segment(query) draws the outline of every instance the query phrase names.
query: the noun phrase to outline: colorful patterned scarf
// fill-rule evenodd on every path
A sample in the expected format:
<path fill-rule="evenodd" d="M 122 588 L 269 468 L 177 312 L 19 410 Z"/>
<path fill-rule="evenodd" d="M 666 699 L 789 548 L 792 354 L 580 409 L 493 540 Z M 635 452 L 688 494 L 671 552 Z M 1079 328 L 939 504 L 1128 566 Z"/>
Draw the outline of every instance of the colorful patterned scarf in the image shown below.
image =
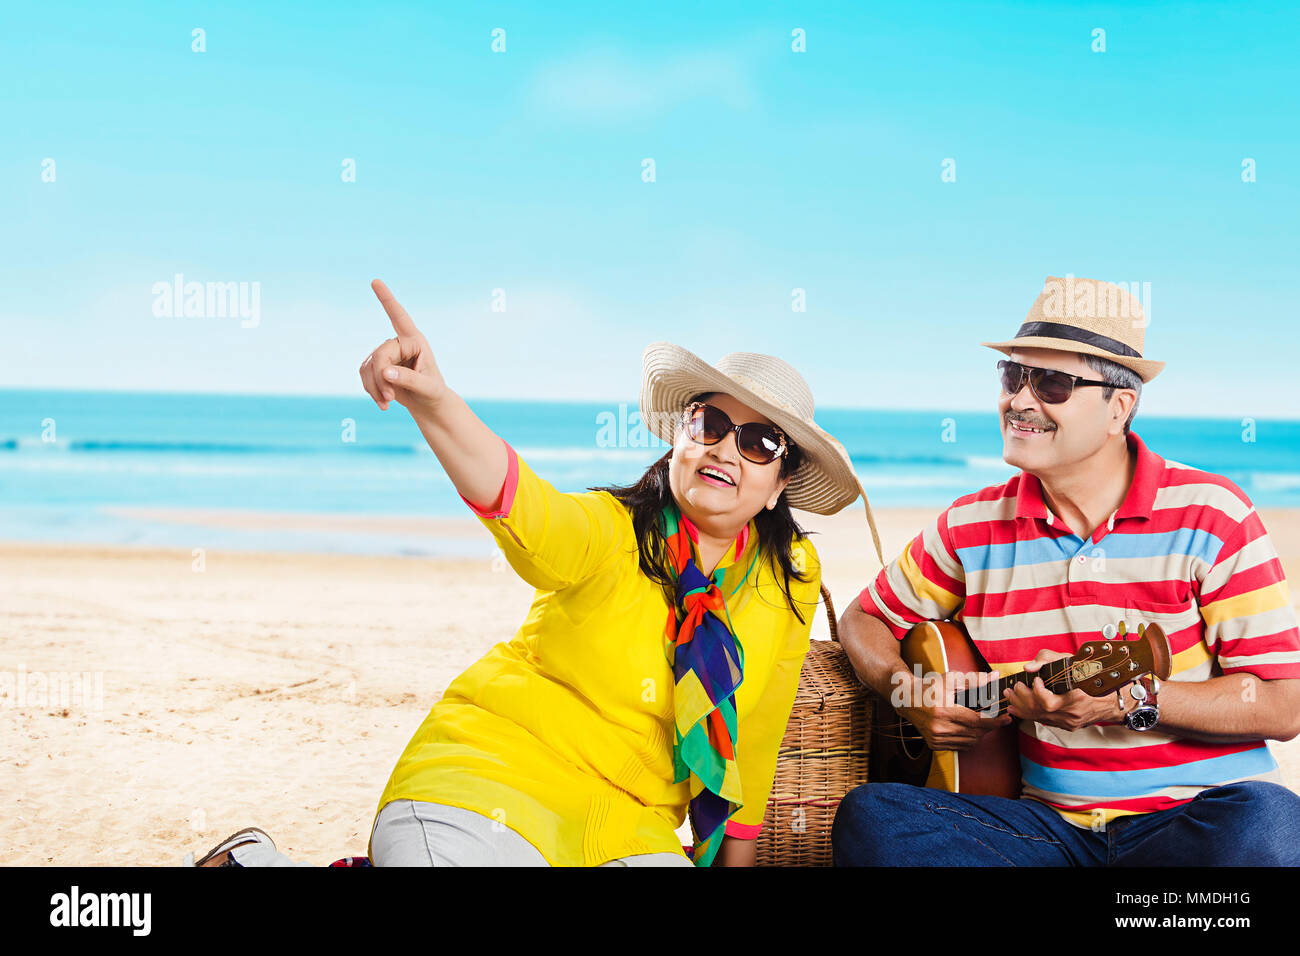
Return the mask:
<path fill-rule="evenodd" d="M 743 649 L 733 633 L 721 589 L 725 576 L 743 552 L 753 530 L 748 524 L 722 557 L 710 580 L 697 566 L 698 531 L 672 501 L 663 511 L 667 552 L 676 574 L 676 606 L 669 611 L 666 630 L 668 660 L 672 664 L 675 682 L 674 783 L 690 779 L 689 813 L 695 841 L 690 856 L 696 866 L 710 866 L 722 842 L 726 821 L 742 807 L 740 777 L 735 755 L 737 730 L 734 694 L 743 679 Z"/>

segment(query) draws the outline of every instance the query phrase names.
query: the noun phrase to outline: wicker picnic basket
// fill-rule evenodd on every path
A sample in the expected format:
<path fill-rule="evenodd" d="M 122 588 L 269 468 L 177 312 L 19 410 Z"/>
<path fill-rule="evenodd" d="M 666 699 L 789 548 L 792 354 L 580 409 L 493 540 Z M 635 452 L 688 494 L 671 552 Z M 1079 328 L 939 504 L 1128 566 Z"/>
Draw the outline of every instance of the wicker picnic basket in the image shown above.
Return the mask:
<path fill-rule="evenodd" d="M 769 866 L 831 866 L 831 829 L 838 803 L 848 791 L 867 782 L 873 694 L 860 682 L 838 640 L 834 609 L 828 589 L 822 584 L 821 592 L 830 626 L 831 641 L 813 640 L 804 662 L 790 718 L 777 758 L 773 784 L 756 848 L 757 864 Z"/>

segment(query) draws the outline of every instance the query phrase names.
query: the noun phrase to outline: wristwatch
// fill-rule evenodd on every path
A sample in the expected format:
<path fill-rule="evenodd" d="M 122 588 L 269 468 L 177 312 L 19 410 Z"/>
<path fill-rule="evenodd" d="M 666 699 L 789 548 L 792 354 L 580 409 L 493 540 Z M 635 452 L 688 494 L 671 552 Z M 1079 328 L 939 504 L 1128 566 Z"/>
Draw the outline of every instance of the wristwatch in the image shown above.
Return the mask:
<path fill-rule="evenodd" d="M 1160 681 L 1151 674 L 1129 684 L 1129 693 L 1136 706 L 1124 715 L 1124 724 L 1128 729 L 1141 732 L 1149 730 L 1157 724 L 1159 717 L 1159 710 L 1157 702 L 1157 696 Z"/>

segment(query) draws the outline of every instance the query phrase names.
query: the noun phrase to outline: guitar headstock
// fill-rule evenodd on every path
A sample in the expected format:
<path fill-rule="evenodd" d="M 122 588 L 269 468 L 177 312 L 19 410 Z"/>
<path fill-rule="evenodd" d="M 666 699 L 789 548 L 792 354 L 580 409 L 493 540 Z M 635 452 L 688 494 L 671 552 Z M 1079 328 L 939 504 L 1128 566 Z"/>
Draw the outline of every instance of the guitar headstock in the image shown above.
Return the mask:
<path fill-rule="evenodd" d="M 1141 624 L 1134 639 L 1129 639 L 1124 622 L 1120 622 L 1115 639 L 1089 641 L 1066 663 L 1073 687 L 1095 697 L 1101 697 L 1149 674 L 1161 680 L 1167 679 L 1171 673 L 1172 657 L 1167 637 L 1159 624 Z"/>

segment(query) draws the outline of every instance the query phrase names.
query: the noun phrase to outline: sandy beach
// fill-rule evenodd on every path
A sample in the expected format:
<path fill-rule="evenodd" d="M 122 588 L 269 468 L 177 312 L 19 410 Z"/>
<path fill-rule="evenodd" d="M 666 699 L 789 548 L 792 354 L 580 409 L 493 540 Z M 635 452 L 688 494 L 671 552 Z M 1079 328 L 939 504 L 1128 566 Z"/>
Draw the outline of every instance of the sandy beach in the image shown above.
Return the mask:
<path fill-rule="evenodd" d="M 493 554 L 493 542 L 475 519 L 399 521 L 393 527 L 482 542 L 481 557 L 465 560 L 183 551 L 0 543 L 2 672 L 43 676 L 56 689 L 62 675 L 91 675 L 84 690 L 76 680 L 66 707 L 55 690 L 39 700 L 0 699 L 4 718 L 0 852 L 5 865 L 177 865 L 186 851 L 200 852 L 250 823 L 266 829 L 290 857 L 322 865 L 344 856 L 364 854 L 378 796 L 400 751 L 446 685 L 493 644 L 511 637 L 533 593 Z M 860 504 L 833 518 L 800 514 L 822 557 L 826 584 L 841 609 L 878 569 Z M 1260 510 L 1291 581 L 1300 573 L 1300 511 Z M 889 558 L 933 515 L 923 510 L 882 510 L 876 515 Z M 209 513 L 188 516 L 197 524 L 254 520 L 266 528 L 303 522 L 302 517 Z M 1300 787 L 1299 740 L 1272 746 L 1289 786 Z M 814 623 L 814 639 L 829 637 L 824 614 Z"/>

